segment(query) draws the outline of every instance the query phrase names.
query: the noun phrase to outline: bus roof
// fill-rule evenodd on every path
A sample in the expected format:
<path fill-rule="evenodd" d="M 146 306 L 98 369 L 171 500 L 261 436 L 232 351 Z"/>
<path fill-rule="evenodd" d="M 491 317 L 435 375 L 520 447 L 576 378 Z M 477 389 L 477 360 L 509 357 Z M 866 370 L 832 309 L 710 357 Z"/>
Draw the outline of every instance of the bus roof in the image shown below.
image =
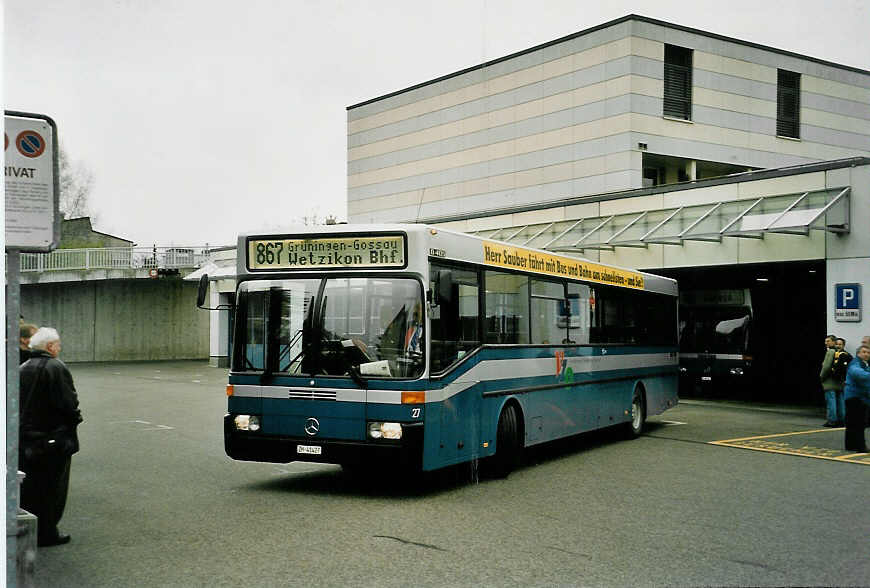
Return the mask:
<path fill-rule="evenodd" d="M 532 252 L 544 257 L 568 259 L 577 261 L 617 272 L 631 272 L 643 276 L 643 290 L 677 296 L 678 289 L 676 280 L 653 274 L 610 264 L 599 262 L 568 253 L 556 253 L 545 250 L 521 247 L 502 241 L 488 239 L 431 225 L 408 223 L 406 224 L 365 224 L 307 225 L 288 226 L 279 230 L 243 233 L 239 235 L 237 254 L 240 268 L 246 255 L 247 240 L 254 238 L 280 238 L 288 236 L 322 235 L 367 235 L 389 233 L 402 233 L 422 239 L 429 239 L 433 248 L 438 248 L 439 244 L 450 244 L 444 259 L 487 265 L 491 265 L 482 261 L 479 247 L 475 249 L 474 244 L 487 243 L 525 252 Z M 468 251 L 470 255 L 464 255 L 463 251 Z M 581 277 L 577 281 L 585 281 Z"/>

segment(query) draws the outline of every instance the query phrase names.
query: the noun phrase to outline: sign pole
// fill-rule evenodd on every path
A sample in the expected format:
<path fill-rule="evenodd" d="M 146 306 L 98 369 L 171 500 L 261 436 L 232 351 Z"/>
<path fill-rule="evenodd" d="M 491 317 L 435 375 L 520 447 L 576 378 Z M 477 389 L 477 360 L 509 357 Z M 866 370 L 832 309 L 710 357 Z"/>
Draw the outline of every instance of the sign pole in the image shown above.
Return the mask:
<path fill-rule="evenodd" d="M 7 324 L 6 375 L 6 511 L 7 561 L 7 586 L 13 587 L 17 585 L 17 546 L 18 524 L 17 518 L 19 505 L 17 476 L 19 461 L 19 343 L 20 329 L 19 325 L 20 307 L 20 251 L 16 249 L 9 249 L 6 256 L 7 262 L 6 270 L 7 274 L 6 307 Z"/>
<path fill-rule="evenodd" d="M 28 583 L 33 569 L 25 561 L 34 554 L 24 554 L 22 568 L 18 569 L 19 527 L 19 489 L 18 484 L 20 409 L 19 381 L 20 289 L 21 252 L 50 252 L 58 246 L 60 238 L 58 137 L 56 123 L 46 115 L 5 110 L 4 125 L 5 217 L 6 275 L 7 281 L 6 300 L 7 336 L 6 441 L 6 486 L 7 586 L 16 586 L 20 573 L 24 583 Z M 26 538 L 34 531 L 24 523 L 22 536 Z"/>

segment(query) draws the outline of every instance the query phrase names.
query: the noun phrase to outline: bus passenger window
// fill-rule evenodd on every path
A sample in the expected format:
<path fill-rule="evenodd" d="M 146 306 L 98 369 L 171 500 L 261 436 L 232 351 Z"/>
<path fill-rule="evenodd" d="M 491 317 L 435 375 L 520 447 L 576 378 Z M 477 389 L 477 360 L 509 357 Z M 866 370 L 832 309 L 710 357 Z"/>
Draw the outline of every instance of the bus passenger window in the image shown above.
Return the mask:
<path fill-rule="evenodd" d="M 567 327 L 567 336 L 565 342 L 572 344 L 588 344 L 590 340 L 590 324 L 595 315 L 595 299 L 594 292 L 586 284 L 568 283 L 567 287 L 568 295 L 567 302 L 560 318 L 560 326 Z"/>
<path fill-rule="evenodd" d="M 621 344 L 626 343 L 628 330 L 625 325 L 626 305 L 628 301 L 616 287 L 596 287 L 594 292 L 596 302 L 591 331 L 591 343 L 598 343 Z"/>
<path fill-rule="evenodd" d="M 442 371 L 480 345 L 479 324 L 479 280 L 477 271 L 439 265 L 433 263 L 430 267 L 430 291 L 436 291 L 435 277 L 440 275 L 442 279 L 450 279 L 450 285 L 441 284 L 441 288 L 449 288 L 451 294 L 447 300 L 441 300 L 432 308 L 431 319 L 431 371 L 435 373 Z"/>
<path fill-rule="evenodd" d="M 566 336 L 565 322 L 560 312 L 565 309 L 565 291 L 562 283 L 539 280 L 532 280 L 531 287 L 531 344 L 560 344 L 565 342 Z"/>
<path fill-rule="evenodd" d="M 529 280 L 528 276 L 491 271 L 485 271 L 485 278 L 486 293 L 485 302 L 485 315 L 486 343 L 505 344 L 529 344 Z"/>

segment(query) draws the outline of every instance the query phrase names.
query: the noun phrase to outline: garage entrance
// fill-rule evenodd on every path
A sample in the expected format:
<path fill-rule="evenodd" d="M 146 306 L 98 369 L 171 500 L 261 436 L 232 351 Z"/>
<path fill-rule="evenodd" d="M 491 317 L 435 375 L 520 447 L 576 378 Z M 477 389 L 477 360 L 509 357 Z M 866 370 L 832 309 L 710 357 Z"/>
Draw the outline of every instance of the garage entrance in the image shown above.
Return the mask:
<path fill-rule="evenodd" d="M 677 279 L 681 293 L 681 396 L 755 401 L 760 402 L 822 405 L 823 401 L 818 375 L 824 351 L 823 340 L 826 334 L 825 262 L 816 261 L 650 270 L 654 273 Z M 847 347 L 857 342 L 847 341 Z"/>

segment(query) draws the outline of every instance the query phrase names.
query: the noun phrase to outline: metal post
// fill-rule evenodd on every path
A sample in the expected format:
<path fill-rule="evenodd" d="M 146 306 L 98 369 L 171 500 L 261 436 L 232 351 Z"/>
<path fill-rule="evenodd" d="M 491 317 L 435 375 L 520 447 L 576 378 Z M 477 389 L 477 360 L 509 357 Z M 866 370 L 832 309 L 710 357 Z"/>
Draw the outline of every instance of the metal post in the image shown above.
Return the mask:
<path fill-rule="evenodd" d="M 7 319 L 6 388 L 6 509 L 7 561 L 7 586 L 14 587 L 17 583 L 17 579 L 18 487 L 17 479 L 19 450 L 19 341 L 20 329 L 19 325 L 20 305 L 20 250 L 11 249 L 7 251 L 7 266 L 6 315 Z"/>

